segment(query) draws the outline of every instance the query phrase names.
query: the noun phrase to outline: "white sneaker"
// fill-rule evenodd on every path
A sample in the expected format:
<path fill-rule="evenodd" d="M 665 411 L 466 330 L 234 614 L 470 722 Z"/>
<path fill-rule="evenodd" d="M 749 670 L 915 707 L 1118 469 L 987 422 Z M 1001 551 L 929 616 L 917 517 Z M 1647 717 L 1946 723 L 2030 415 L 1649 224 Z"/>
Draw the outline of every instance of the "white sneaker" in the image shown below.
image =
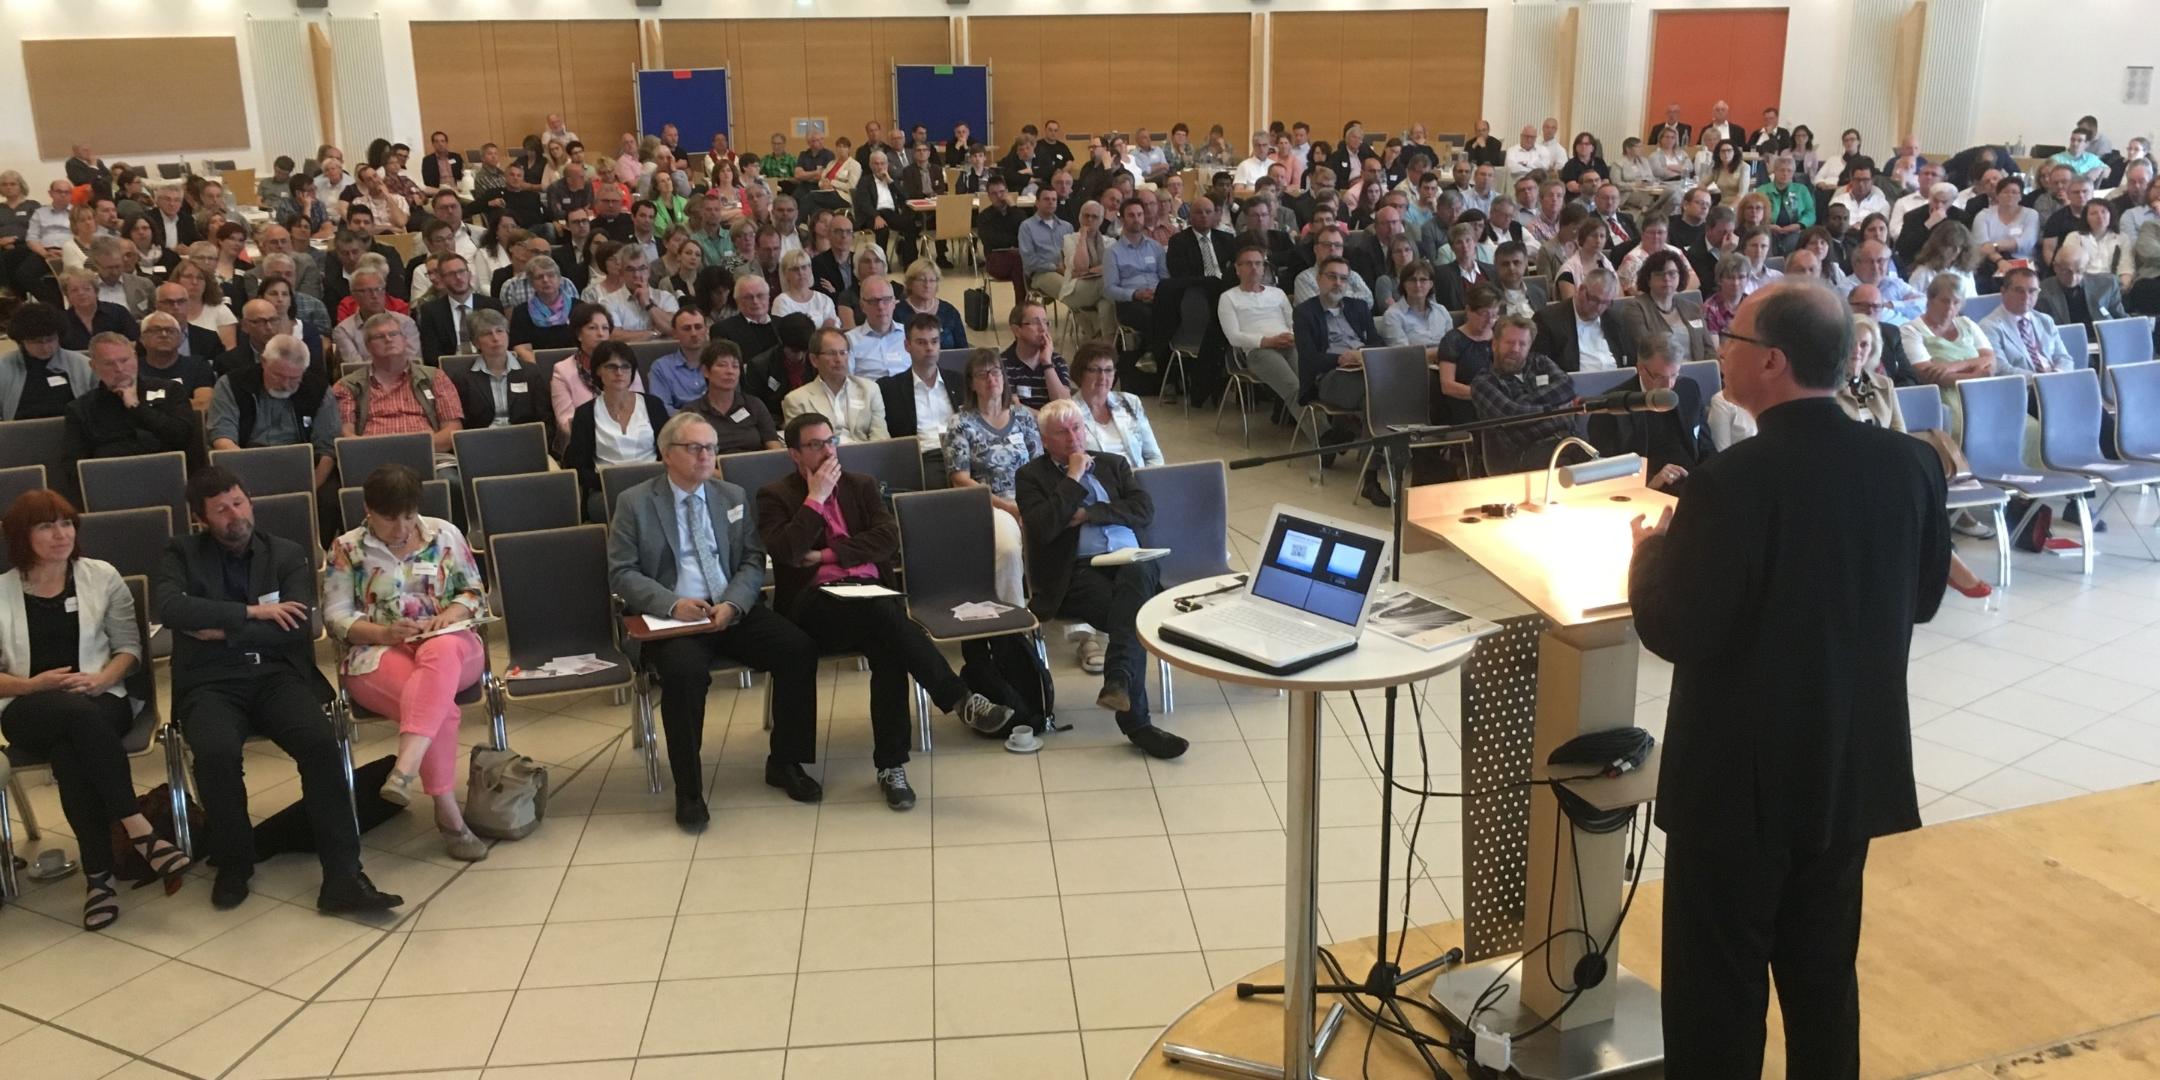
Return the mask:
<path fill-rule="evenodd" d="M 980 732 L 993 733 L 1003 729 L 1012 719 L 1015 710 L 993 702 L 980 693 L 971 693 L 953 712 L 970 727 Z"/>

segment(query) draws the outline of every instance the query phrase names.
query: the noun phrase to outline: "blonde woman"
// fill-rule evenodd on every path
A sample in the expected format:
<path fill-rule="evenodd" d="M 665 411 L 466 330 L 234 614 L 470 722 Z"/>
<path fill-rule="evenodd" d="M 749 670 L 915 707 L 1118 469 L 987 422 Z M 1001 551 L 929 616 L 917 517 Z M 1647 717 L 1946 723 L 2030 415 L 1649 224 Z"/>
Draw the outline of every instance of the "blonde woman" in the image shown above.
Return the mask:
<path fill-rule="evenodd" d="M 1875 319 L 1865 316 L 1854 316 L 1854 348 L 1849 367 L 1834 396 L 1839 406 L 1853 420 L 1897 431 L 1907 430 L 1897 396 L 1895 384 L 1881 366 L 1884 331 Z M 1992 591 L 1954 551 L 1951 557 L 1949 584 L 1963 595 L 1975 599 L 1986 598 Z M 1958 466 L 1946 449 L 1946 443 L 1937 443 L 1933 437 L 1923 437 L 1938 448 L 1947 478 L 1956 479 Z"/>
<path fill-rule="evenodd" d="M 784 252 L 780 260 L 781 289 L 772 296 L 771 316 L 775 319 L 798 312 L 805 314 L 820 328 L 844 329 L 832 298 L 815 289 L 810 254 L 805 250 L 798 248 Z"/>
<path fill-rule="evenodd" d="M 1100 202 L 1091 200 L 1082 204 L 1076 230 L 1064 237 L 1066 282 L 1059 298 L 1080 325 L 1082 340 L 1104 339 L 1117 325 L 1115 304 L 1102 289 L 1104 238 L 1102 231 L 1104 211 Z"/>

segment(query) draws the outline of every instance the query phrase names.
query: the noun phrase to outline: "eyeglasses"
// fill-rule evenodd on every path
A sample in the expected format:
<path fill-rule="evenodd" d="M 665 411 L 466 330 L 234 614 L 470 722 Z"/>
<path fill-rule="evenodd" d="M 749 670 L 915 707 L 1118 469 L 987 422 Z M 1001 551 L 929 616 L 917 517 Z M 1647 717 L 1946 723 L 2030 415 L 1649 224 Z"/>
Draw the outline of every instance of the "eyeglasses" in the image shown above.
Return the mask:
<path fill-rule="evenodd" d="M 713 456 L 717 454 L 718 447 L 717 443 L 699 443 L 675 442 L 669 444 L 670 448 L 682 450 L 695 457 L 700 456 Z"/>
<path fill-rule="evenodd" d="M 1767 349 L 1777 347 L 1759 338 L 1741 334 L 1728 328 L 1721 335 L 1722 340 L 1743 342 Z"/>
<path fill-rule="evenodd" d="M 805 439 L 798 443 L 797 449 L 804 451 L 815 452 L 836 448 L 840 443 L 840 439 L 837 435 L 829 438 L 819 439 Z"/>
<path fill-rule="evenodd" d="M 885 304 L 895 302 L 895 297 L 891 295 L 883 296 L 863 296 L 860 298 L 864 304 Z"/>

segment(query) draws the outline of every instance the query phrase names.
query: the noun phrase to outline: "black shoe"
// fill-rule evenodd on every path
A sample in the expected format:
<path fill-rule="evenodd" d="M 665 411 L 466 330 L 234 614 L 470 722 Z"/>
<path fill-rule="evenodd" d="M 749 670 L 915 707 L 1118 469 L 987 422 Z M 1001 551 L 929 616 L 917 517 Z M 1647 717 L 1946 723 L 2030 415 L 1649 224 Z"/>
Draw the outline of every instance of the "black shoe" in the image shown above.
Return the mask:
<path fill-rule="evenodd" d="M 326 879 L 318 896 L 317 911 L 329 914 L 368 913 L 391 910 L 404 904 L 403 897 L 378 890 L 364 873 L 356 870 L 349 878 L 334 882 Z"/>
<path fill-rule="evenodd" d="M 1096 700 L 1097 706 L 1116 713 L 1130 712 L 1132 705 L 1128 684 L 1123 678 L 1106 679 Z"/>
<path fill-rule="evenodd" d="M 822 799 L 822 789 L 818 781 L 808 775 L 799 763 L 783 762 L 769 757 L 765 769 L 765 782 L 770 786 L 781 789 L 793 800 L 806 803 L 816 803 Z"/>
<path fill-rule="evenodd" d="M 1135 745 L 1152 757 L 1165 760 L 1177 758 L 1187 751 L 1189 743 L 1185 739 L 1153 725 L 1147 725 L 1128 732 L 1127 737 Z"/>
<path fill-rule="evenodd" d="M 2075 500 L 2071 500 L 2066 503 L 2065 510 L 2060 519 L 2064 523 L 2074 525 L 2079 523 L 2081 519 L 2080 504 Z M 2091 523 L 2091 529 L 2095 534 L 2107 531 L 2107 524 L 2103 519 L 2095 517 Z"/>
<path fill-rule="evenodd" d="M 1360 494 L 1375 507 L 1386 508 L 1392 506 L 1392 499 L 1383 483 L 1375 476 L 1368 476 Z"/>
<path fill-rule="evenodd" d="M 709 812 L 704 799 L 695 793 L 679 793 L 676 800 L 675 819 L 684 830 L 695 833 L 703 831 L 709 820 Z"/>
<path fill-rule="evenodd" d="M 910 810 L 916 803 L 917 797 L 909 783 L 904 766 L 897 766 L 876 771 L 877 781 L 890 809 L 897 811 Z"/>
<path fill-rule="evenodd" d="M 231 910 L 246 901 L 250 894 L 249 881 L 251 875 L 247 872 L 221 872 L 216 875 L 211 893 L 212 906 L 218 910 Z"/>

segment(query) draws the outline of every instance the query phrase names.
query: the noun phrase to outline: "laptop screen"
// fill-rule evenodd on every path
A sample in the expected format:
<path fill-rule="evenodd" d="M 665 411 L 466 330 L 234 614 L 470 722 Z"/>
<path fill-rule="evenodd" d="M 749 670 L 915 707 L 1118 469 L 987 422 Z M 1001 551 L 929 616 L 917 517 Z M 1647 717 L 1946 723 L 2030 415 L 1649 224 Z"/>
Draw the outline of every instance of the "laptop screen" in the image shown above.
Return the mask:
<path fill-rule="evenodd" d="M 1254 581 L 1253 594 L 1333 621 L 1355 626 L 1383 560 L 1385 541 L 1320 522 L 1278 513 Z"/>

